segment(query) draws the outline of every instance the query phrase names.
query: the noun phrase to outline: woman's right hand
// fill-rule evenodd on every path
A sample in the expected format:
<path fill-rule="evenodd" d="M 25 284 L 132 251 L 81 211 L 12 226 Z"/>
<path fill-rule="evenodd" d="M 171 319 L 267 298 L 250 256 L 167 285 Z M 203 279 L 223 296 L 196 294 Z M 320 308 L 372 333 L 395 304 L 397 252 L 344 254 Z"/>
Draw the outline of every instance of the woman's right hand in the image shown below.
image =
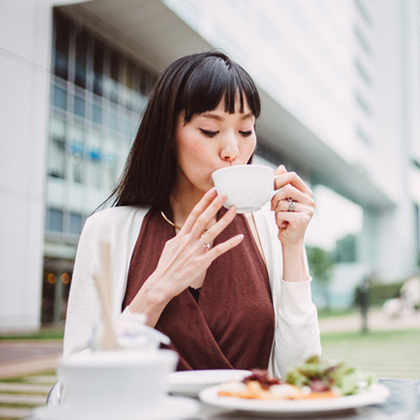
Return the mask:
<path fill-rule="evenodd" d="M 130 311 L 146 313 L 147 319 L 147 325 L 154 327 L 162 312 L 171 299 L 179 294 L 196 281 L 204 277 L 207 269 L 216 258 L 236 246 L 242 241 L 244 237 L 241 233 L 214 247 L 207 249 L 204 244 L 212 244 L 214 240 L 236 216 L 236 209 L 232 206 L 225 215 L 206 231 L 204 230 L 215 217 L 226 199 L 224 194 L 217 195 L 215 188 L 211 188 L 193 209 L 177 235 L 166 243 L 163 250 L 156 269 L 143 285 L 129 306 Z"/>

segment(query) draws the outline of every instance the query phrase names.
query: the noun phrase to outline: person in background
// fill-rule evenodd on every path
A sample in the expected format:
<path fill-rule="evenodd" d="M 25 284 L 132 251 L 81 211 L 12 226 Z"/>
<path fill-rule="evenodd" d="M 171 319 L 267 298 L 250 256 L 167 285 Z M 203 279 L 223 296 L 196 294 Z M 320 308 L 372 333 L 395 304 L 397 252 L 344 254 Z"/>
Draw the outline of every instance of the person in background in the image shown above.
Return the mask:
<path fill-rule="evenodd" d="M 321 352 L 317 312 L 311 298 L 311 281 L 305 253 L 304 236 L 314 211 L 312 192 L 297 174 L 280 165 L 276 171 L 275 189 L 279 189 L 268 206 L 252 214 L 237 214 L 235 208 L 224 209 L 225 194 L 216 194 L 210 175 L 216 170 L 227 166 L 250 164 L 257 145 L 256 122 L 260 114 L 260 99 L 254 82 L 245 70 L 222 53 L 211 51 L 182 57 L 169 65 L 159 78 L 151 95 L 120 181 L 108 201 L 113 207 L 95 213 L 86 222 L 79 243 L 70 293 L 64 343 L 64 355 L 86 348 L 92 328 L 98 322 L 100 310 L 94 279 L 109 269 L 112 277 L 114 315 L 122 317 L 137 313 L 146 314 L 148 325 L 170 336 L 172 349 L 179 353 L 178 370 L 201 369 L 268 369 L 271 374 L 281 376 L 289 368 Z M 101 261 L 99 247 L 101 242 L 110 247 L 111 261 Z"/>

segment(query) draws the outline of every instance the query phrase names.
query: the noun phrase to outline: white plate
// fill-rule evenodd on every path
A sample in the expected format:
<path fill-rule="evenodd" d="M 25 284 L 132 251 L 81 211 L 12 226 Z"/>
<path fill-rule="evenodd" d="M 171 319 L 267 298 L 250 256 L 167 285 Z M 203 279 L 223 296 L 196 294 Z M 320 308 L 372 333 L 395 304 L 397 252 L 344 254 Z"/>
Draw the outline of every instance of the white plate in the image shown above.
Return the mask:
<path fill-rule="evenodd" d="M 200 404 L 193 399 L 181 397 L 167 397 L 162 405 L 154 410 L 144 413 L 138 412 L 122 416 L 118 416 L 118 420 L 179 420 L 188 418 L 195 415 L 200 410 Z M 109 414 L 105 413 L 94 415 L 84 413 L 76 410 L 72 410 L 60 405 L 50 407 L 42 407 L 34 410 L 31 418 L 38 420 L 115 420 L 115 414 Z"/>
<path fill-rule="evenodd" d="M 359 394 L 329 399 L 297 400 L 263 400 L 255 400 L 230 397 L 218 396 L 218 392 L 219 386 L 208 388 L 200 392 L 199 397 L 204 403 L 221 408 L 237 410 L 255 415 L 260 415 L 275 416 L 295 414 L 322 413 L 346 410 L 373 404 L 382 403 L 387 399 L 390 393 L 389 389 L 383 385 L 377 384 L 373 384 L 369 389 Z"/>
<path fill-rule="evenodd" d="M 179 394 L 196 397 L 200 391 L 208 387 L 233 380 L 241 380 L 245 377 L 250 375 L 253 372 L 246 370 L 231 370 L 228 369 L 224 370 L 205 370 L 185 371 L 173 372 L 168 375 L 169 391 L 174 394 Z"/>

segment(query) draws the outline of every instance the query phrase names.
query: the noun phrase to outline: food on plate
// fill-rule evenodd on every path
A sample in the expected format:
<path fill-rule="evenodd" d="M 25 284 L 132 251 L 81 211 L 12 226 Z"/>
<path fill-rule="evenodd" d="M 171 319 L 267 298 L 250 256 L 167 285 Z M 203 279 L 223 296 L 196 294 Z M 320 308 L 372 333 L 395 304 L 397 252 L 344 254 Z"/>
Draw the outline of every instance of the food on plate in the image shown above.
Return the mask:
<path fill-rule="evenodd" d="M 325 390 L 330 390 L 341 396 L 356 394 L 364 390 L 377 380 L 371 373 L 360 370 L 343 362 L 321 360 L 318 356 L 310 357 L 304 364 L 289 370 L 284 382 L 295 385 L 301 388 L 308 386 L 314 392 L 322 392 Z"/>
<path fill-rule="evenodd" d="M 290 370 L 284 380 L 269 376 L 265 370 L 254 369 L 251 375 L 246 377 L 241 381 L 231 381 L 219 386 L 218 395 L 251 399 L 273 400 L 284 399 L 310 399 L 333 398 L 357 393 L 369 387 L 374 381 L 373 376 L 360 370 L 341 362 L 327 361 L 321 360 L 317 355 L 308 359 L 301 365 Z"/>
<path fill-rule="evenodd" d="M 223 396 L 236 397 L 250 399 L 262 399 L 266 400 L 273 399 L 299 399 L 303 397 L 303 391 L 296 386 L 287 384 L 280 380 L 269 376 L 265 370 L 254 369 L 252 374 L 241 381 L 231 381 L 224 384 L 219 387 L 218 395 Z"/>

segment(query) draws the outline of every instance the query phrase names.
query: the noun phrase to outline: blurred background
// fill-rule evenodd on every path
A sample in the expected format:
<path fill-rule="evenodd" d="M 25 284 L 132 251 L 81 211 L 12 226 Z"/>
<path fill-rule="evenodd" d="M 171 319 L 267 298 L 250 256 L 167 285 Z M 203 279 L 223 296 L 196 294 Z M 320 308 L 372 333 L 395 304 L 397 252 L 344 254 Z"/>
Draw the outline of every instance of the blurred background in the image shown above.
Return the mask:
<path fill-rule="evenodd" d="M 378 322 L 398 324 L 404 316 L 419 330 L 418 302 L 407 300 L 407 281 L 420 270 L 420 3 L 416 0 L 95 0 L 87 1 L 43 0 L 0 0 L 0 331 L 38 330 L 42 326 L 63 322 L 77 244 L 84 221 L 109 194 L 119 176 L 151 90 L 161 71 L 178 56 L 215 48 L 226 53 L 252 74 L 262 97 L 263 112 L 257 128 L 259 142 L 256 161 L 297 171 L 313 189 L 317 207 L 307 235 L 307 246 L 313 277 L 313 294 L 321 316 L 362 314 L 362 321 L 368 307 L 382 311 Z M 325 331 L 345 329 L 343 321 L 325 326 Z M 384 311 L 383 303 L 392 300 L 394 306 Z M 419 292 L 415 284 L 410 296 Z M 367 323 L 359 325 L 367 332 Z"/>

